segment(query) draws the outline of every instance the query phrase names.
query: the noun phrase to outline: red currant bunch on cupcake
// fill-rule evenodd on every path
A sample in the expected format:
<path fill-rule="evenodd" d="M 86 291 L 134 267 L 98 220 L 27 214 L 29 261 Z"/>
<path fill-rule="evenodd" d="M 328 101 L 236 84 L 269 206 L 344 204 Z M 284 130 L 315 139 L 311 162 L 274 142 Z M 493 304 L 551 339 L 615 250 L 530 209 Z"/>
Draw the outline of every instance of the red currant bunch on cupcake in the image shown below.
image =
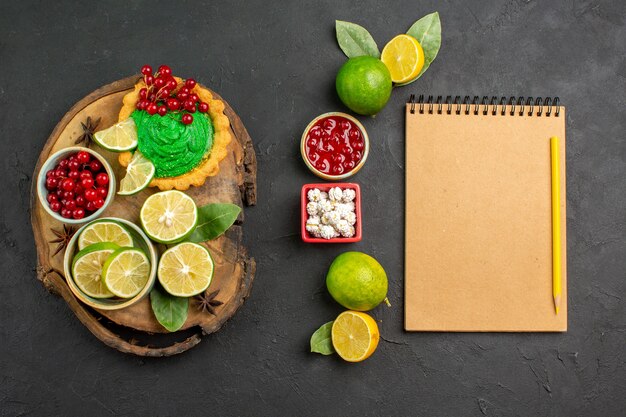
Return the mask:
<path fill-rule="evenodd" d="M 50 208 L 65 218 L 81 219 L 90 215 L 104 206 L 108 193 L 109 177 L 100 161 L 94 158 L 87 151 L 78 151 L 59 161 L 54 168 L 47 171 L 45 185 L 48 192 L 46 199 Z"/>
<path fill-rule="evenodd" d="M 196 85 L 196 81 L 191 78 L 178 82 L 172 74 L 171 68 L 166 65 L 159 66 L 157 72 L 153 73 L 152 66 L 145 65 L 141 68 L 141 72 L 145 86 L 139 90 L 139 99 L 136 105 L 136 109 L 145 111 L 151 115 L 157 114 L 161 116 L 165 116 L 169 113 L 182 113 L 180 120 L 183 124 L 188 125 L 193 122 L 193 114 L 197 111 L 201 113 L 207 113 L 209 109 L 208 103 L 201 101 L 198 96 L 193 90 Z"/>

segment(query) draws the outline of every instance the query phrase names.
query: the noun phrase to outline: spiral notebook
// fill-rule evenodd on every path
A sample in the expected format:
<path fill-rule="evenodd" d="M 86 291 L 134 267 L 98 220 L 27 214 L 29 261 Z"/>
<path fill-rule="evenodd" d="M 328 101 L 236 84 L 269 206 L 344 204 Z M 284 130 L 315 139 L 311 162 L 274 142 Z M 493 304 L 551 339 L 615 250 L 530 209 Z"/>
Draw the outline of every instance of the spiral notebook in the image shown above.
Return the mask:
<path fill-rule="evenodd" d="M 558 99 L 477 97 L 412 98 L 406 106 L 406 200 L 405 249 L 405 329 L 411 331 L 465 331 L 490 332 L 567 331 L 565 123 L 565 111 Z M 551 165 L 550 136 L 558 136 L 560 146 L 560 188 L 562 263 L 562 299 L 559 313 L 555 314 L 552 292 L 552 262 Z"/>

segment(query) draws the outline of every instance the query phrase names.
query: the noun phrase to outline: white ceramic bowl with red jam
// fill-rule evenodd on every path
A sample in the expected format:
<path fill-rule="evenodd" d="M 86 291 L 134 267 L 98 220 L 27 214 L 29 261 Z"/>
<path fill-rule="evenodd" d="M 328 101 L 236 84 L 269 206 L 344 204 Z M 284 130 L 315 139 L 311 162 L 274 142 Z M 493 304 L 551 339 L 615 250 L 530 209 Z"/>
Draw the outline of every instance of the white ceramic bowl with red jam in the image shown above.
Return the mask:
<path fill-rule="evenodd" d="M 67 147 L 51 155 L 42 166 L 37 178 L 37 191 L 40 202 L 45 210 L 55 219 L 66 224 L 82 224 L 95 219 L 100 216 L 113 200 L 116 190 L 116 179 L 111 167 L 104 157 L 91 149 L 83 147 Z M 77 158 L 80 153 L 82 158 Z"/>
<path fill-rule="evenodd" d="M 308 168 L 316 175 L 321 178 L 333 181 L 342 180 L 355 174 L 363 167 L 369 152 L 369 139 L 366 131 L 362 124 L 355 118 L 345 113 L 337 112 L 330 112 L 319 115 L 311 121 L 304 131 L 301 140 L 301 155 Z"/>

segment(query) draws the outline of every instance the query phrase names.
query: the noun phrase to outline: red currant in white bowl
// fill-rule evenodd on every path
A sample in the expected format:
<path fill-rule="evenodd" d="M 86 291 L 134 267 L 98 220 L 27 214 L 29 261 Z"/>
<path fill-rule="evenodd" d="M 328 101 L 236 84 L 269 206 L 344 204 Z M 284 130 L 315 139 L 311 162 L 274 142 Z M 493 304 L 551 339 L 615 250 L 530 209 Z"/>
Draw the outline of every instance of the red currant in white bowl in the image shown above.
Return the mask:
<path fill-rule="evenodd" d="M 44 208 L 52 217 L 61 222 L 69 224 L 81 224 L 92 220 L 100 216 L 112 201 L 115 195 L 116 180 L 111 167 L 104 157 L 89 148 L 79 147 L 70 147 L 61 150 L 51 155 L 42 166 L 37 178 L 37 190 L 39 199 Z"/>

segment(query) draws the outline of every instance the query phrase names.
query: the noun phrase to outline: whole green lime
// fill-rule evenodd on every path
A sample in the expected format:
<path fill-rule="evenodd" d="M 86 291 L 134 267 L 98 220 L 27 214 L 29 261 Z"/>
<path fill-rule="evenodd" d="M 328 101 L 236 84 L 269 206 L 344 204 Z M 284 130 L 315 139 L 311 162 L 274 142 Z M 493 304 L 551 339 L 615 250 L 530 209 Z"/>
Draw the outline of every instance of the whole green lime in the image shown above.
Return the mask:
<path fill-rule="evenodd" d="M 326 284 L 330 294 L 341 305 L 351 310 L 366 311 L 373 309 L 386 298 L 388 287 L 388 279 L 385 271 L 378 261 L 372 257 L 362 252 L 346 252 L 335 258 L 329 269 L 326 279 Z"/>
<path fill-rule="evenodd" d="M 342 102 L 353 111 L 362 115 L 374 115 L 384 108 L 390 97 L 392 89 L 392 82 L 390 73 L 386 65 L 379 59 L 369 56 L 359 56 L 361 57 L 350 58 L 340 69 L 336 78 L 336 90 Z"/>

